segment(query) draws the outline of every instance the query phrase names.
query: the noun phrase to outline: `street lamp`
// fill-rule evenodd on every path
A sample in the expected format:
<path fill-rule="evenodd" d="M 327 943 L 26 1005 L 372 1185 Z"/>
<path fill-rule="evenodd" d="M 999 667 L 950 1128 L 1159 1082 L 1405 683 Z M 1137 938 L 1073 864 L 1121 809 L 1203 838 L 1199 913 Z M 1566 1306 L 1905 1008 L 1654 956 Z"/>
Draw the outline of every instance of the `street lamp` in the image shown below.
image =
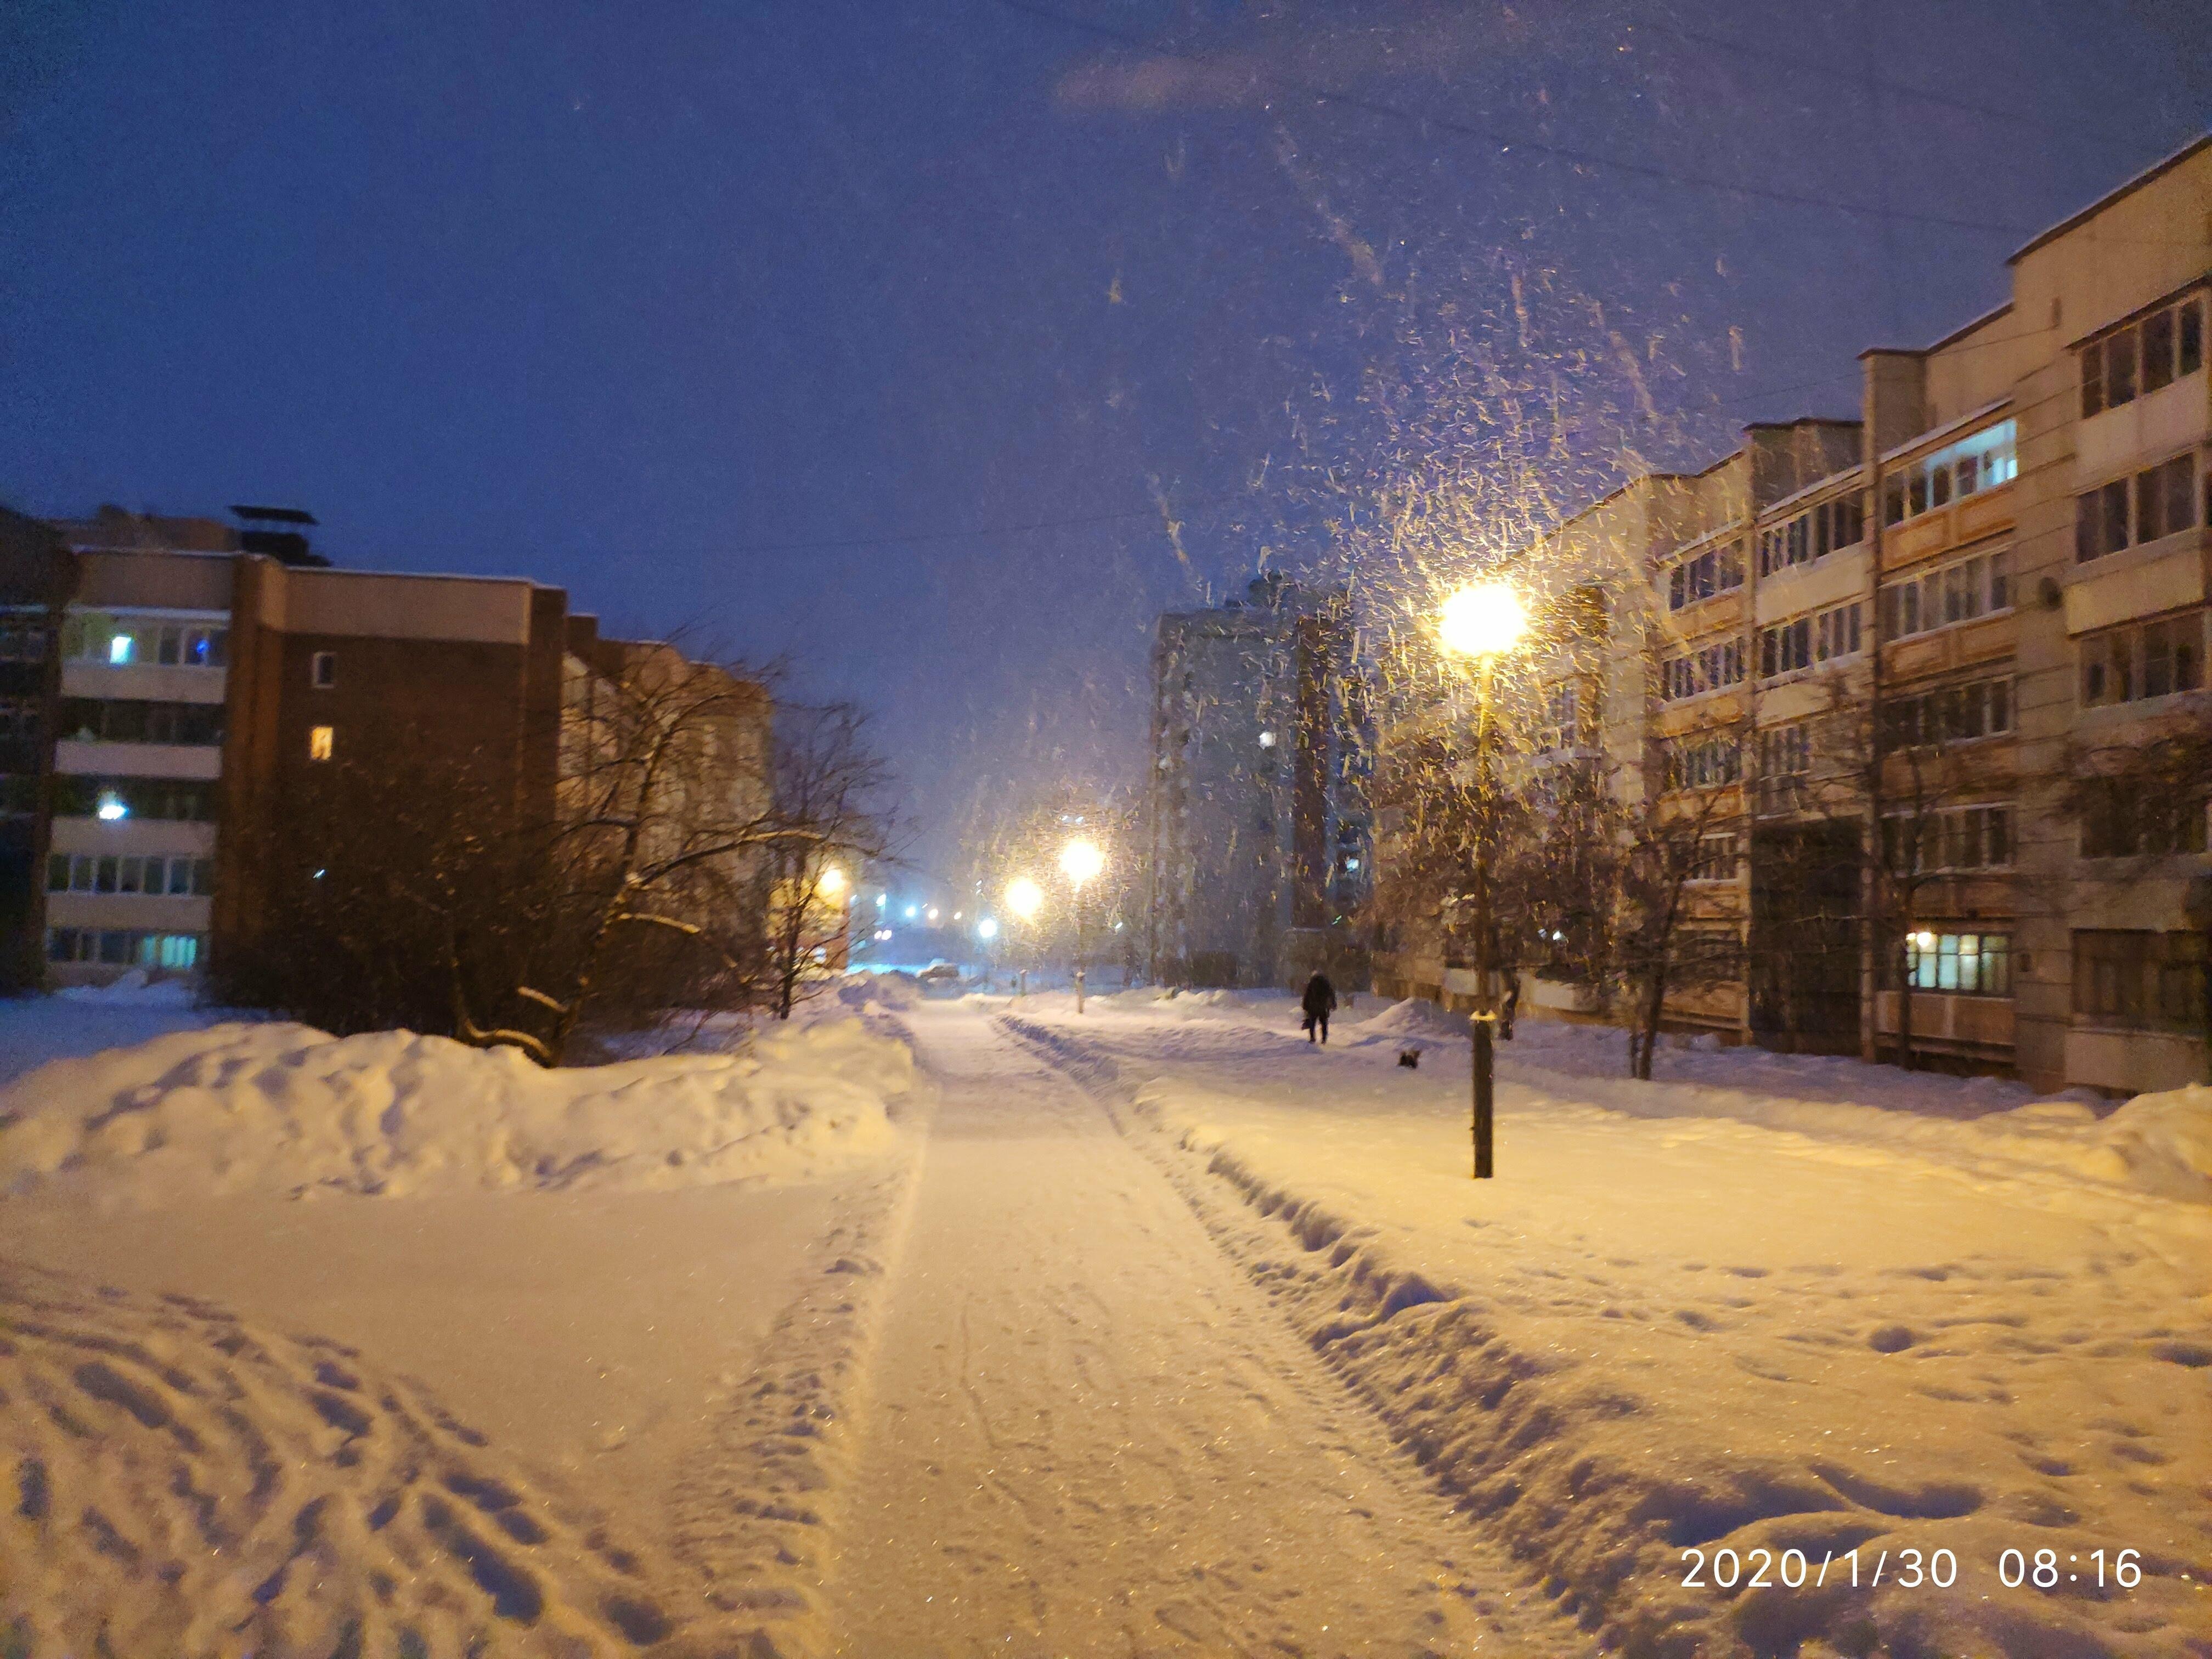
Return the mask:
<path fill-rule="evenodd" d="M 1437 632 L 1444 648 L 1455 655 L 1472 659 L 1477 670 L 1475 901 L 1476 1006 L 1473 1017 L 1473 1095 L 1471 1124 L 1474 1178 L 1493 1177 L 1493 1049 L 1497 1011 L 1493 992 L 1490 875 L 1489 819 L 1496 793 L 1490 750 L 1492 690 L 1497 659 L 1516 647 L 1527 629 L 1527 610 L 1519 594 L 1506 583 L 1487 582 L 1465 585 L 1447 596 L 1440 609 Z"/>
<path fill-rule="evenodd" d="M 1059 858 L 1060 867 L 1070 882 L 1077 929 L 1075 980 L 1076 1012 L 1081 1014 L 1085 1005 L 1086 942 L 1086 912 L 1081 894 L 1085 884 L 1103 872 L 1106 855 L 1094 842 L 1079 837 L 1066 843 Z"/>
<path fill-rule="evenodd" d="M 1007 908 L 1024 925 L 1033 921 L 1043 902 L 1044 894 L 1041 886 L 1027 875 L 1015 877 L 1006 886 L 1004 896 Z M 1018 968 L 1018 997 L 1026 993 L 1026 968 Z"/>

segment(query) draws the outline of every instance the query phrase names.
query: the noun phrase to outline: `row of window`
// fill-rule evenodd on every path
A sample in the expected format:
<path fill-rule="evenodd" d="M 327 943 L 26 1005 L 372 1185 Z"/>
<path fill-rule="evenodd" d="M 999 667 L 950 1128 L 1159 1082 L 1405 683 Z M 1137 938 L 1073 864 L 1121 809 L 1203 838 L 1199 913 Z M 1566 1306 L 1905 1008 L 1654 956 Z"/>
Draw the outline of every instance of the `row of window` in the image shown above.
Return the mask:
<path fill-rule="evenodd" d="M 2177 379 L 2197 372 L 2203 364 L 2203 319 L 2201 299 L 2194 295 L 2082 348 L 2080 355 L 2081 414 L 2084 419 L 2131 402 L 2139 394 L 2158 391 Z"/>
<path fill-rule="evenodd" d="M 1953 684 L 1882 700 L 1881 732 L 1886 750 L 1960 743 L 2011 732 L 2014 712 L 2010 679 L 1993 678 Z"/>
<path fill-rule="evenodd" d="M 54 779 L 54 812 L 57 817 L 95 818 L 107 822 L 137 819 L 213 823 L 216 815 L 216 786 L 210 781 L 146 778 L 98 779 L 61 775 Z"/>
<path fill-rule="evenodd" d="M 1741 547 L 1733 544 L 1723 548 L 1715 548 L 1674 565 L 1669 575 L 1668 609 L 1676 611 L 1720 592 L 1741 588 L 1746 577 Z"/>
<path fill-rule="evenodd" d="M 2203 793 L 2184 793 L 2108 779 L 2097 781 L 2088 788 L 2081 811 L 2079 849 L 2082 858 L 2124 858 L 2201 854 L 2207 850 L 2207 811 Z"/>
<path fill-rule="evenodd" d="M 1676 701 L 1742 682 L 1746 672 L 1745 649 L 1741 641 L 1729 640 L 1678 656 L 1664 659 L 1660 665 L 1660 696 L 1663 701 Z"/>
<path fill-rule="evenodd" d="M 2008 609 L 2012 603 L 2009 551 L 2001 550 L 1953 562 L 1882 586 L 1879 600 L 1882 637 L 1892 640 L 1924 633 Z"/>
<path fill-rule="evenodd" d="M 2195 454 L 2185 453 L 2128 477 L 2115 479 L 2076 497 L 2076 562 L 2084 562 L 2196 526 L 2199 520 Z"/>
<path fill-rule="evenodd" d="M 142 700 L 72 698 L 63 702 L 59 730 L 64 738 L 73 740 L 141 743 L 171 745 L 218 746 L 223 742 L 225 710 L 222 704 L 153 702 Z"/>
<path fill-rule="evenodd" d="M 1860 605 L 1856 600 L 1760 629 L 1759 675 L 1765 679 L 1857 653 L 1862 647 Z"/>
<path fill-rule="evenodd" d="M 2009 867 L 2013 859 L 2012 810 L 2008 805 L 1994 804 L 1941 809 L 1919 814 L 1901 813 L 1885 817 L 1882 828 L 1884 868 L 1901 875 Z"/>
<path fill-rule="evenodd" d="M 49 856 L 48 890 L 52 892 L 205 896 L 213 892 L 214 860 L 188 856 L 79 854 L 55 854 Z"/>
<path fill-rule="evenodd" d="M 1887 477 L 1885 483 L 1883 523 L 1891 526 L 1970 495 L 2010 482 L 2017 474 L 2014 421 L 2007 420 L 1917 459 Z"/>
<path fill-rule="evenodd" d="M 1693 882 L 1729 882 L 1737 879 L 1740 860 L 1739 839 L 1734 833 L 1702 836 L 1697 843 L 1687 879 Z"/>
<path fill-rule="evenodd" d="M 1905 981 L 1913 989 L 1972 995 L 2009 996 L 2012 991 L 2010 939 L 2007 933 L 1917 931 L 1905 937 Z"/>
<path fill-rule="evenodd" d="M 65 660 L 100 663 L 112 665 L 170 665 L 221 668 L 227 663 L 228 627 L 220 623 L 166 623 L 91 612 L 70 616 L 62 632 L 62 655 Z"/>
<path fill-rule="evenodd" d="M 1756 568 L 1761 578 L 1815 562 L 1832 552 L 1857 544 L 1863 538 L 1863 507 L 1857 495 L 1851 495 L 1834 499 L 1803 512 L 1783 524 L 1759 532 Z"/>
<path fill-rule="evenodd" d="M 59 927 L 48 929 L 47 959 L 55 963 L 88 963 L 185 971 L 196 967 L 204 945 L 201 935 L 133 929 L 86 929 Z"/>
<path fill-rule="evenodd" d="M 1565 681 L 1549 687 L 1546 695 L 1545 719 L 1535 737 L 1538 753 L 1550 753 L 1575 748 L 1579 739 L 1579 688 L 1575 681 Z"/>
<path fill-rule="evenodd" d="M 2159 1029 L 2182 1031 L 2202 1030 L 2205 1017 L 2206 937 L 2201 933 L 2124 930 L 2079 930 L 2072 937 L 2073 1010 L 2076 1017 L 2128 1029 Z"/>
<path fill-rule="evenodd" d="M 1741 751 L 1736 739 L 1729 737 L 1694 736 L 1669 740 L 1660 745 L 1665 787 L 1670 790 L 1692 789 L 1718 787 L 1739 781 L 1741 775 Z"/>
<path fill-rule="evenodd" d="M 0 623 L 0 662 L 39 662 L 46 659 L 51 629 L 44 621 L 11 620 Z"/>
<path fill-rule="evenodd" d="M 2196 611 L 2142 623 L 2130 623 L 2083 639 L 2081 647 L 2081 704 L 2089 708 L 2114 705 L 2201 690 L 2204 684 L 2203 611 Z"/>

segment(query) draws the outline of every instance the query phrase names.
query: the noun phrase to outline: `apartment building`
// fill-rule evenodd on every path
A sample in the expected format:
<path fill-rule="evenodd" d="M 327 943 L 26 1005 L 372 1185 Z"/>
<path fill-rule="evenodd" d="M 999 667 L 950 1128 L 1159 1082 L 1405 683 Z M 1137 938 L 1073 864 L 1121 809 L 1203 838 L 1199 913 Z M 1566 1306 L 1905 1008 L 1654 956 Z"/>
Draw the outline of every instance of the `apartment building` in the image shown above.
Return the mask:
<path fill-rule="evenodd" d="M 1372 737 L 1353 660 L 1349 605 L 1341 591 L 1310 589 L 1273 574 L 1251 581 L 1244 597 L 1210 609 L 1162 616 L 1153 653 L 1152 763 L 1146 808 L 1147 951 L 1156 975 L 1212 985 L 1288 983 L 1352 949 L 1352 925 L 1370 880 L 1370 827 L 1364 792 Z"/>
<path fill-rule="evenodd" d="M 283 923 L 284 877 L 314 876 L 317 849 L 302 842 L 319 787 L 342 765 L 390 779 L 392 789 L 464 775 L 521 815 L 551 816 L 563 761 L 563 708 L 580 684 L 655 647 L 599 639 L 594 618 L 570 613 L 564 592 L 522 580 L 335 569 L 305 545 L 306 514 L 283 514 L 276 531 L 104 512 L 95 519 L 47 527 L 11 514 L 0 522 L 0 704 L 8 724 L 0 863 L 14 985 L 100 982 L 135 968 L 181 975 Z M 764 694 L 730 745 L 757 760 L 768 721 Z M 283 510 L 246 509 L 249 525 Z"/>
<path fill-rule="evenodd" d="M 2164 737 L 2212 730 L 2205 677 L 2212 398 L 2203 358 L 2212 317 L 2212 137 L 2137 176 L 2013 255 L 2008 301 L 1928 348 L 1865 352 L 1859 418 L 1749 429 L 1743 447 L 1703 475 L 1642 477 L 1510 562 L 1540 593 L 1583 584 L 1605 592 L 1603 640 L 1540 641 L 1516 683 L 1527 753 L 1566 728 L 1620 794 L 1709 827 L 1712 854 L 1691 886 L 1693 924 L 1738 929 L 1747 966 L 1739 983 L 1688 992 L 1668 1004 L 1671 1024 L 1788 1046 L 1875 1053 L 1904 1026 L 1924 1059 L 2119 1091 L 2167 1086 L 2204 1074 L 2204 931 L 2187 920 L 2209 878 L 2203 791 L 2155 803 L 2084 788 Z M 1393 987 L 1464 994 L 1440 948 L 1410 941 L 1380 967 Z M 1572 994 L 1536 983 L 1536 1000 L 1576 1006 Z"/>

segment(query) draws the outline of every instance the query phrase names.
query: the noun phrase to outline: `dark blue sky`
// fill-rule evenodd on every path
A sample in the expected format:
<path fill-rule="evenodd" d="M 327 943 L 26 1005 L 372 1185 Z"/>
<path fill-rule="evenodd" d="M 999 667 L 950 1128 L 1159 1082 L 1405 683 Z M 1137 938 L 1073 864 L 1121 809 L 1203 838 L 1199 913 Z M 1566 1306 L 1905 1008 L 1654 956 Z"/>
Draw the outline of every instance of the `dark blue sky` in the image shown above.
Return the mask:
<path fill-rule="evenodd" d="M 1325 558 L 1328 526 L 1455 398 L 1467 349 L 1498 335 L 1510 381 L 1565 415 L 1579 459 L 1560 489 L 1601 490 L 1618 440 L 1657 462 L 1702 462 L 1742 420 L 1854 409 L 1855 354 L 1868 343 L 1922 343 L 2002 298 L 2007 252 L 2206 125 L 2212 101 L 2212 7 L 2156 0 L 1863 0 L 1863 3 L 1211 4 L 1161 0 L 804 0 L 804 3 L 155 5 L 21 0 L 0 25 L 0 500 L 32 512 L 78 514 L 101 501 L 186 513 L 252 499 L 309 507 L 342 563 L 531 574 L 634 631 L 698 623 L 747 653 L 793 653 L 811 687 L 873 705 L 943 858 L 963 816 L 1038 774 L 1135 778 L 1151 618 L 1270 563 Z"/>

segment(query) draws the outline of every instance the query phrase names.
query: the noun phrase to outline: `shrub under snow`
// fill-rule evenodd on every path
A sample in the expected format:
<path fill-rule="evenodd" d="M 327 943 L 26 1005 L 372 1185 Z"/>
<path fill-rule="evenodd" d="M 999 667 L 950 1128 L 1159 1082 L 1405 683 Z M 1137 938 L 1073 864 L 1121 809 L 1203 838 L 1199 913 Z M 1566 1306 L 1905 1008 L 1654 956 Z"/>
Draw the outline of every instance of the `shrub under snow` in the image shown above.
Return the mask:
<path fill-rule="evenodd" d="M 650 1188 L 806 1175 L 827 1164 L 888 1149 L 893 1137 L 886 1103 L 912 1084 L 912 1058 L 904 1045 L 844 1019 L 766 1032 L 738 1054 L 672 1056 L 547 1072 L 512 1049 L 480 1050 L 443 1038 L 395 1030 L 338 1038 L 297 1024 L 235 1024 L 167 1035 L 129 1048 L 48 1063 L 0 1092 L 0 1190 L 21 1192 L 53 1181 L 139 1201 L 223 1193 L 334 1191 L 389 1196 L 468 1189 L 545 1188 Z"/>

